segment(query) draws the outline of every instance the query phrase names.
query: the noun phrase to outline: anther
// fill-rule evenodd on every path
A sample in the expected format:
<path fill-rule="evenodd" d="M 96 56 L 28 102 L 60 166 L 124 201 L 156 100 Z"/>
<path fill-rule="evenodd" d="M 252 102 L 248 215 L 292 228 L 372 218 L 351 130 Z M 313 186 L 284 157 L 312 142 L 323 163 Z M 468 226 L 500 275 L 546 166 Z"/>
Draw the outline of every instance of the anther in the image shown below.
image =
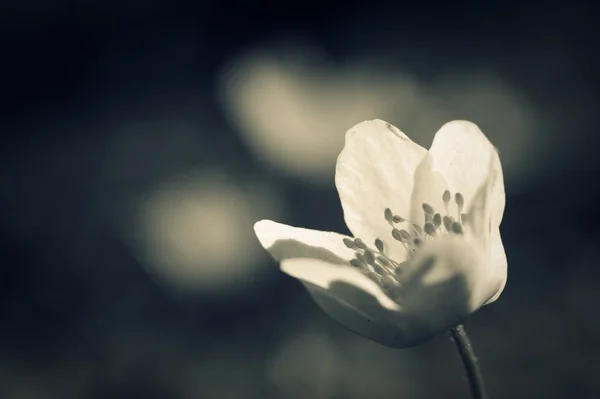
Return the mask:
<path fill-rule="evenodd" d="M 451 192 L 450 194 L 449 190 L 445 190 L 442 198 L 444 203 L 447 204 L 448 204 L 451 198 Z"/>
<path fill-rule="evenodd" d="M 392 229 L 392 237 L 398 241 L 403 242 L 410 240 L 411 236 L 406 230 L 402 229 L 401 230 L 397 229 Z"/>
<path fill-rule="evenodd" d="M 345 237 L 347 238 L 343 238 L 344 245 L 348 248 L 351 249 L 357 249 L 356 245 L 355 245 L 353 240 L 349 238 Z"/>
<path fill-rule="evenodd" d="M 365 266 L 365 264 L 364 263 L 357 259 L 352 259 L 351 261 L 350 259 L 350 264 L 355 267 L 363 269 Z"/>
<path fill-rule="evenodd" d="M 373 265 L 375 262 L 375 257 L 372 251 L 368 250 L 367 249 L 364 253 L 364 256 L 366 263 Z"/>
<path fill-rule="evenodd" d="M 393 214 L 390 208 L 386 208 L 384 211 L 384 216 L 385 220 L 391 223 L 393 219 Z"/>
<path fill-rule="evenodd" d="M 383 253 L 384 249 L 384 245 L 382 241 L 378 238 L 376 238 L 374 244 L 375 246 L 380 253 Z"/>
<path fill-rule="evenodd" d="M 433 217 L 433 223 L 436 228 L 436 229 L 441 225 L 442 221 L 441 215 L 438 213 L 436 213 Z"/>
<path fill-rule="evenodd" d="M 354 241 L 355 246 L 361 249 L 367 249 L 367 247 L 365 243 L 359 238 L 355 238 Z"/>
<path fill-rule="evenodd" d="M 426 203 L 423 203 L 422 206 L 425 213 L 428 214 L 432 215 L 436 212 L 435 211 L 432 206 Z"/>
<path fill-rule="evenodd" d="M 434 223 L 428 222 L 424 224 L 424 229 L 426 233 L 427 234 L 431 236 L 435 236 L 436 234 Z"/>
<path fill-rule="evenodd" d="M 366 265 L 367 264 L 369 264 L 367 257 L 362 253 L 356 253 L 356 258 L 361 262 Z"/>
<path fill-rule="evenodd" d="M 420 238 L 416 237 L 415 239 L 414 237 L 413 244 L 418 247 L 419 246 L 422 244 L 422 240 Z"/>
<path fill-rule="evenodd" d="M 411 236 L 406 230 L 402 229 L 400 231 L 401 236 L 404 240 L 408 240 L 412 237 Z"/>
<path fill-rule="evenodd" d="M 426 213 L 424 214 L 425 222 L 432 222 L 433 220 L 433 216 L 435 215 L 428 213 Z"/>
<path fill-rule="evenodd" d="M 398 215 L 394 215 L 392 219 L 393 223 L 401 223 L 405 221 L 406 220 Z"/>
<path fill-rule="evenodd" d="M 452 232 L 456 234 L 461 234 L 463 233 L 463 229 L 461 224 L 457 222 L 453 222 L 452 225 Z"/>
<path fill-rule="evenodd" d="M 456 193 L 455 196 L 455 202 L 461 211 L 464 205 L 464 198 L 462 194 L 460 193 Z"/>
<path fill-rule="evenodd" d="M 452 221 L 449 216 L 444 216 L 442 220 L 443 222 L 443 224 L 447 231 L 450 232 L 451 230 Z"/>

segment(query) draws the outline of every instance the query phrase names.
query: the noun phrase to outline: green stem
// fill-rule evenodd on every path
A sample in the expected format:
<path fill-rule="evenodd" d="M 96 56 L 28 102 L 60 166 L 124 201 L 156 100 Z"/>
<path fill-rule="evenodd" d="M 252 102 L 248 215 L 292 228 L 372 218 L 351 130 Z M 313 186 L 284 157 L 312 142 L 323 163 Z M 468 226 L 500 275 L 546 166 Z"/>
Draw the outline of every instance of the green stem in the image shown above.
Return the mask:
<path fill-rule="evenodd" d="M 476 399 L 489 399 L 485 387 L 482 374 L 478 364 L 478 360 L 474 352 L 469 338 L 463 325 L 459 325 L 449 331 L 451 334 L 463 363 L 468 377 L 473 398 Z"/>

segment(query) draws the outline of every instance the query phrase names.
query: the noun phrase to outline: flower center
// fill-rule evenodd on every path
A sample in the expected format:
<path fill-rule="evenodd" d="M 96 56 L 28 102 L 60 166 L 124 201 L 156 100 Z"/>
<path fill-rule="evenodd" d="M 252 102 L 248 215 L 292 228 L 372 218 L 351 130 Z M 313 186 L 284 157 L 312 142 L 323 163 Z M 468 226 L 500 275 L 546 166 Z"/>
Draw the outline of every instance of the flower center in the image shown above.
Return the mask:
<path fill-rule="evenodd" d="M 445 190 L 442 195 L 445 211 L 443 216 L 427 203 L 422 204 L 424 215 L 424 222 L 422 226 L 412 223 L 405 218 L 396 214 L 389 208 L 385 208 L 383 216 L 392 228 L 391 233 L 392 237 L 403 245 L 408 253 L 408 259 L 403 262 L 398 262 L 389 257 L 385 252 L 384 244 L 382 240 L 378 238 L 374 240 L 374 249 L 359 238 L 343 238 L 344 244 L 349 248 L 355 251 L 355 257 L 349 262 L 381 286 L 384 291 L 393 299 L 398 296 L 398 288 L 402 286 L 402 276 L 405 266 L 412 258 L 422 243 L 447 234 L 462 235 L 468 216 L 462 212 L 464 205 L 464 196 L 460 193 L 455 193 L 454 200 L 457 210 L 455 217 L 450 214 L 450 203 L 452 196 L 449 190 Z"/>

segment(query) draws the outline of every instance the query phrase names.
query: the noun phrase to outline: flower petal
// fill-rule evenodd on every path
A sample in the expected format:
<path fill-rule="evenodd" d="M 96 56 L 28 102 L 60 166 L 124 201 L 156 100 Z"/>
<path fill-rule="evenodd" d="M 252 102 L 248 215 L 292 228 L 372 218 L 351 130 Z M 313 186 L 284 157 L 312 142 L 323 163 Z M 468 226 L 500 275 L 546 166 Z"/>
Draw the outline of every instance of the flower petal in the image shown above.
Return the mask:
<path fill-rule="evenodd" d="M 355 252 L 344 245 L 343 239 L 348 237 L 338 233 L 321 231 L 295 227 L 267 220 L 262 220 L 254 224 L 255 232 L 261 244 L 273 257 L 276 261 L 280 262 L 286 259 L 295 258 L 310 258 L 323 260 L 334 264 L 345 265 L 349 266 L 349 262 L 354 256 Z"/>
<path fill-rule="evenodd" d="M 436 163 L 442 168 L 453 193 L 460 192 L 464 199 L 464 207 L 469 215 L 467 232 L 490 254 L 489 271 L 491 278 L 501 282 L 499 290 L 489 302 L 495 301 L 502 291 L 506 282 L 507 274 L 507 262 L 500 234 L 498 228 L 502 220 L 505 206 L 505 191 L 501 163 L 497 151 L 487 138 L 475 124 L 465 121 L 453 121 L 446 124 L 437 132 L 431 147 L 429 151 L 435 159 Z"/>
<path fill-rule="evenodd" d="M 498 184 L 498 179 L 502 180 L 501 171 L 495 165 L 494 159 L 492 159 L 488 168 L 488 176 L 476 193 L 468 211 L 468 220 L 465 230 L 465 236 L 473 242 L 478 243 L 480 248 L 489 256 L 487 271 L 491 284 L 497 285 L 497 291 L 487 303 L 491 303 L 497 299 L 504 288 L 507 278 L 507 261 L 499 229 L 499 220 L 503 215 L 492 208 L 494 198 L 497 198 L 497 191 L 500 187 L 503 191 L 503 183 Z"/>
<path fill-rule="evenodd" d="M 486 304 L 489 304 L 497 300 L 503 291 L 505 287 L 507 279 L 507 260 L 499 229 L 495 228 L 492 232 L 490 255 L 490 260 L 491 278 L 501 281 L 499 289 L 496 293 Z"/>
<path fill-rule="evenodd" d="M 482 253 L 480 249 L 458 236 L 449 235 L 438 239 L 429 241 L 417 252 L 408 269 L 403 283 L 405 299 L 399 302 L 407 313 L 425 316 L 433 331 L 437 329 L 447 329 L 455 325 L 489 301 L 498 290 L 501 281 L 490 276 L 488 264 L 488 256 Z"/>
<path fill-rule="evenodd" d="M 405 218 L 409 217 L 414 176 L 417 167 L 428 151 L 415 143 L 395 127 L 381 120 L 373 120 L 360 123 L 346 132 L 345 146 L 337 160 L 335 181 L 340 197 L 346 223 L 352 233 L 370 244 L 377 238 L 382 240 L 388 252 L 395 260 L 401 261 L 407 257 L 403 247 L 392 238 L 390 226 L 384 217 L 385 208 L 390 208 L 395 214 Z"/>
<path fill-rule="evenodd" d="M 400 306 L 385 295 L 379 286 L 373 281 L 356 269 L 313 259 L 290 259 L 282 262 L 281 267 L 283 271 L 291 276 L 299 279 L 305 286 L 317 304 L 336 321 L 355 332 L 385 345 L 393 347 L 405 347 L 406 341 L 401 329 L 394 322 L 401 321 Z"/>
<path fill-rule="evenodd" d="M 498 291 L 499 282 L 489 278 L 486 259 L 478 249 L 459 237 L 447 236 L 441 239 L 429 241 L 406 266 L 406 274 L 394 293 L 396 301 L 392 301 L 376 283 L 356 269 L 313 259 L 290 259 L 282 262 L 282 270 L 291 276 L 300 279 L 319 306 L 337 321 L 355 332 L 388 346 L 400 348 L 413 346 L 442 333 L 461 322 L 487 302 Z"/>
<path fill-rule="evenodd" d="M 443 200 L 444 191 L 449 190 L 449 185 L 444 175 L 443 170 L 441 170 L 435 159 L 431 154 L 427 153 L 423 158 L 416 170 L 414 177 L 414 187 L 411 199 L 411 204 L 410 219 L 411 223 L 423 226 L 425 222 L 424 204 L 428 205 L 433 209 L 435 213 L 440 213 L 442 217 L 446 215 L 445 206 Z"/>
<path fill-rule="evenodd" d="M 361 303 L 352 304 L 355 298 L 346 298 L 340 297 L 341 300 L 347 299 L 346 301 L 349 305 L 354 306 L 358 309 L 362 309 L 363 313 L 374 315 L 382 309 L 396 311 L 400 309 L 399 305 L 391 299 L 385 294 L 377 283 L 362 273 L 357 268 L 350 266 L 333 264 L 325 261 L 313 259 L 301 258 L 284 260 L 281 264 L 281 269 L 289 275 L 323 289 L 329 289 L 335 283 L 342 283 L 350 285 L 354 287 L 375 299 L 375 302 L 363 307 Z"/>
<path fill-rule="evenodd" d="M 505 194 L 501 165 L 496 149 L 481 131 L 478 126 L 471 122 L 458 120 L 449 122 L 442 126 L 435 136 L 429 152 L 435 159 L 436 164 L 442 169 L 450 187 L 452 194 L 459 192 L 464 196 L 464 208 L 468 210 L 477 192 L 477 191 L 488 178 L 490 174 L 490 162 L 496 175 L 496 179 L 489 199 L 492 212 L 494 225 L 498 226 L 502 220 L 505 204 Z"/>

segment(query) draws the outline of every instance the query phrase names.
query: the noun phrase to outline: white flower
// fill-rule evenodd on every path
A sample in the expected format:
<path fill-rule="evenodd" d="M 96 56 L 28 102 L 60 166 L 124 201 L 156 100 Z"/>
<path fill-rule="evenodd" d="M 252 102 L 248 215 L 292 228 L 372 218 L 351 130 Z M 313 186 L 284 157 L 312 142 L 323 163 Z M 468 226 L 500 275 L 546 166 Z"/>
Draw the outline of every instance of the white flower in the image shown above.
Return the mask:
<path fill-rule="evenodd" d="M 258 221 L 254 227 L 260 242 L 281 265 L 282 270 L 303 283 L 319 306 L 345 327 L 390 347 L 406 347 L 416 345 L 457 325 L 479 308 L 496 300 L 504 288 L 507 276 L 507 262 L 499 230 L 505 204 L 502 170 L 497 151 L 476 125 L 466 121 L 453 121 L 446 124 L 437 132 L 429 151 L 416 144 L 395 127 L 381 120 L 361 122 L 347 132 L 344 149 L 338 158 L 335 179 L 347 225 L 354 238 L 340 234 L 293 227 L 266 220 Z"/>

